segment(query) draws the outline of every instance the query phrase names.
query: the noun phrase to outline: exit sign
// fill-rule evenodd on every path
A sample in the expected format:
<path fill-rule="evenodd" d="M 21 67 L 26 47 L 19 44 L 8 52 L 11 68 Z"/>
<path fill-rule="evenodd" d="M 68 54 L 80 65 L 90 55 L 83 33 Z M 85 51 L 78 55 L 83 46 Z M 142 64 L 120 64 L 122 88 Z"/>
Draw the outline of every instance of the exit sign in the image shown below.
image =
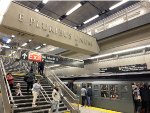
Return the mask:
<path fill-rule="evenodd" d="M 28 56 L 28 60 L 32 61 L 41 62 L 42 60 L 42 55 L 40 53 L 31 51 L 32 52 L 29 52 Z"/>

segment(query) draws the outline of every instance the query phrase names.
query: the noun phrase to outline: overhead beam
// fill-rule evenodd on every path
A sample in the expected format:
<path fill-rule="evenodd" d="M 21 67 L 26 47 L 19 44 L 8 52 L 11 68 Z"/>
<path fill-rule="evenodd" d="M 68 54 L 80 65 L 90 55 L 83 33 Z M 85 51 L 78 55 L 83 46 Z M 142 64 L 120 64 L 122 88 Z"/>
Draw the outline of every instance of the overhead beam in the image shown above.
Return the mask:
<path fill-rule="evenodd" d="M 47 45 L 51 45 L 67 49 L 77 52 L 87 54 L 92 54 L 99 53 L 99 47 L 96 41 L 96 39 L 91 36 L 84 33 L 76 30 L 66 25 L 46 16 L 36 12 L 32 10 L 15 3 L 12 2 L 10 6 L 4 16 L 2 22 L 0 26 L 0 31 L 9 34 L 16 33 L 16 35 L 19 33 L 24 33 L 24 38 L 29 38 L 29 37 L 42 43 L 46 43 Z"/>

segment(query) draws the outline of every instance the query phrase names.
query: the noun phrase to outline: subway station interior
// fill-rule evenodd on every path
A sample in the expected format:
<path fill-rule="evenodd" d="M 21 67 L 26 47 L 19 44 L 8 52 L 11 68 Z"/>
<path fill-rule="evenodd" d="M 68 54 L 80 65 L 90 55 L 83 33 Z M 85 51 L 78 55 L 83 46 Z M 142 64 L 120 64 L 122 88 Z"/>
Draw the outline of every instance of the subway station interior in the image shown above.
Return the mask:
<path fill-rule="evenodd" d="M 49 0 L 0 0 L 0 113 L 150 113 L 150 0 L 100 0 L 96 1 L 92 0 L 88 1 L 80 0 L 73 1 Z"/>

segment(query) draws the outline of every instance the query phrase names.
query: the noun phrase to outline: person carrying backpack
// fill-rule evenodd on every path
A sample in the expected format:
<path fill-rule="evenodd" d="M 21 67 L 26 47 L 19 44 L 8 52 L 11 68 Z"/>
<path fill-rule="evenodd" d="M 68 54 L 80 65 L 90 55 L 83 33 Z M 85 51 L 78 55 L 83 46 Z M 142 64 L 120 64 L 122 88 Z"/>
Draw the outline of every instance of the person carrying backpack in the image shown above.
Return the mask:
<path fill-rule="evenodd" d="M 24 79 L 24 80 L 27 84 L 27 93 L 29 93 L 29 89 L 32 89 L 33 88 L 33 84 L 35 79 L 35 73 L 34 75 L 32 68 L 28 74 L 27 72 L 27 74 Z"/>

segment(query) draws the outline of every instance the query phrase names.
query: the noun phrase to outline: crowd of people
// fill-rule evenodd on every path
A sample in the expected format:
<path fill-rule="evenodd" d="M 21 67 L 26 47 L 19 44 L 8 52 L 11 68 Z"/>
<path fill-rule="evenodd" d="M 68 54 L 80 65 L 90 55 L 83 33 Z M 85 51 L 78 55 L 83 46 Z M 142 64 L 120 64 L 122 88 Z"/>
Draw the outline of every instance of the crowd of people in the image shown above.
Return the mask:
<path fill-rule="evenodd" d="M 83 86 L 81 89 L 81 93 L 82 103 L 82 107 L 86 105 L 89 106 L 91 106 L 91 101 L 92 97 L 91 99 L 92 95 L 92 90 L 91 86 L 88 86 L 87 90 L 86 87 L 87 86 Z"/>
<path fill-rule="evenodd" d="M 135 113 L 150 113 L 150 85 L 142 83 L 141 84 L 137 83 L 139 84 L 134 83 L 132 84 L 133 94 L 133 99 L 135 107 Z"/>
<path fill-rule="evenodd" d="M 30 94 L 30 92 L 33 96 L 32 103 L 32 107 L 36 107 L 37 105 L 36 106 L 36 101 L 39 95 L 41 90 L 43 90 L 43 88 L 40 83 L 40 80 L 37 80 L 35 76 L 37 71 L 37 70 L 36 66 L 37 68 L 36 62 L 32 62 L 31 67 L 29 72 L 25 75 L 24 80 L 26 82 L 27 86 L 27 94 Z M 14 85 L 14 78 L 12 74 L 13 73 L 8 73 L 6 76 L 6 78 L 8 82 L 11 92 L 16 94 L 16 96 L 23 96 L 21 87 L 21 83 L 16 83 L 16 85 L 14 88 L 15 83 Z M 60 90 L 57 85 L 53 90 L 52 95 L 53 101 L 52 101 L 53 103 L 52 104 L 51 111 L 54 112 L 58 113 L 60 98 L 61 100 L 60 95 Z M 39 64 L 38 62 L 38 71 L 40 74 L 41 75 L 45 74 L 43 73 L 44 69 L 44 62 L 40 62 Z"/>

